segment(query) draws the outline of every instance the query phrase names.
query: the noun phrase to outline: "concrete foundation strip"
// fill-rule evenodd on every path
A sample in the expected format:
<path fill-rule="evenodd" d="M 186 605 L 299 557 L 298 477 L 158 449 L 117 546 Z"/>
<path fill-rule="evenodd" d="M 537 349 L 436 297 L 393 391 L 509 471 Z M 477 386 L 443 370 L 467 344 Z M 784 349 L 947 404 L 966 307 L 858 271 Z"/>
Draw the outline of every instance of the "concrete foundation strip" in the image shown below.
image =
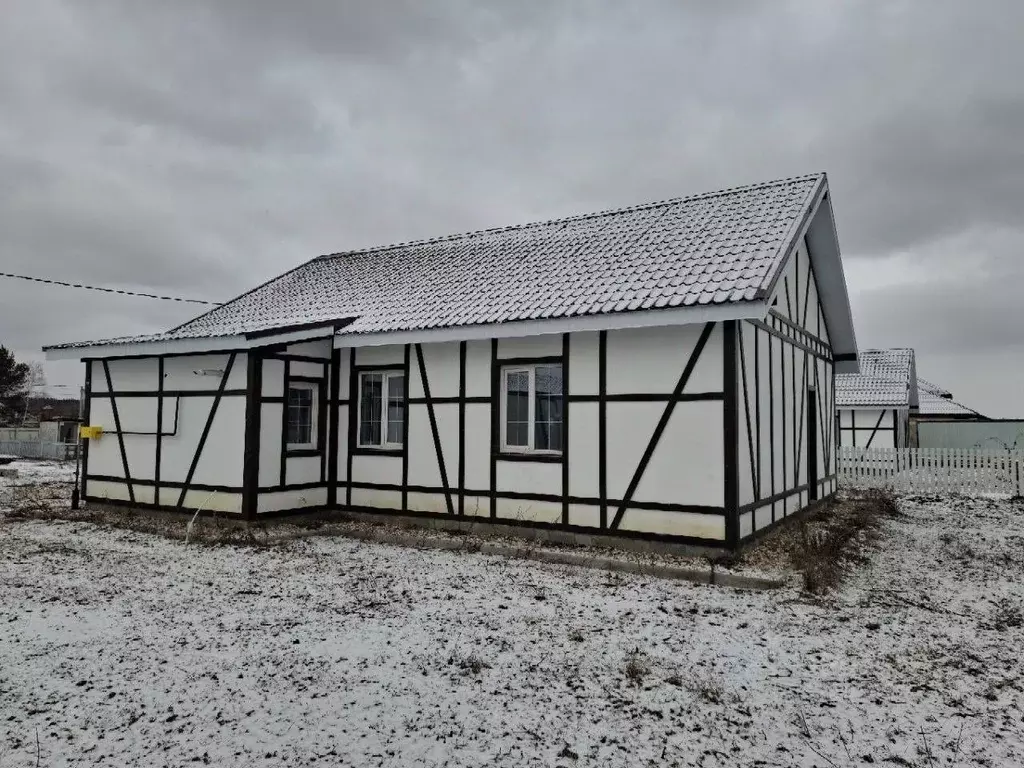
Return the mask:
<path fill-rule="evenodd" d="M 611 557 L 606 557 L 485 541 L 475 539 L 468 541 L 454 538 L 426 536 L 392 530 L 371 530 L 355 529 L 343 531 L 340 535 L 371 542 L 421 548 L 468 552 L 554 564 L 584 567 L 613 572 L 621 572 L 696 583 L 759 591 L 774 589 L 785 586 L 786 581 L 724 572 L 715 568 L 702 569 L 642 562 Z"/>

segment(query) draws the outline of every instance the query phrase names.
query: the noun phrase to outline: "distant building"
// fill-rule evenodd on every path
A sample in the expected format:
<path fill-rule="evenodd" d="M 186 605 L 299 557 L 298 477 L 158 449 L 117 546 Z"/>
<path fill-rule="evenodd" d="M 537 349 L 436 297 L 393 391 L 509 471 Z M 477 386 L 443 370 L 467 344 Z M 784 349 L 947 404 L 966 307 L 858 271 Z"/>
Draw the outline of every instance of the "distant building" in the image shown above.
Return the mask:
<path fill-rule="evenodd" d="M 869 448 L 901 448 L 910 446 L 910 417 L 919 405 L 915 355 L 911 348 L 862 350 L 859 355 L 860 373 L 840 373 L 836 375 L 836 398 L 839 445 Z"/>

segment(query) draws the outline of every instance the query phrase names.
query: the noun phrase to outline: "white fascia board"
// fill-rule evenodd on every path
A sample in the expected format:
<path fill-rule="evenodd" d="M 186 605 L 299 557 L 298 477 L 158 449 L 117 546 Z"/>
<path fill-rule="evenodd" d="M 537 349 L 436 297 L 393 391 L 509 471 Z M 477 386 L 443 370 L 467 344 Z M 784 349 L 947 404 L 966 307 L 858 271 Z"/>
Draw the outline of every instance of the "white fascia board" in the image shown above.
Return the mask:
<path fill-rule="evenodd" d="M 871 410 L 875 411 L 884 410 L 897 410 L 906 411 L 910 409 L 908 403 L 894 404 L 885 404 L 873 403 L 871 404 L 838 404 L 836 407 L 837 410 Z"/>
<path fill-rule="evenodd" d="M 826 182 L 815 204 L 816 208 L 807 225 L 800 234 L 800 239 L 806 239 L 808 250 L 815 273 L 818 295 L 825 318 L 833 353 L 837 355 L 857 353 L 857 344 L 848 288 L 840 250 L 829 188 Z M 858 360 L 836 362 L 836 373 L 858 373 L 860 369 Z"/>
<path fill-rule="evenodd" d="M 330 339 L 334 335 L 331 327 L 314 329 L 301 330 L 272 335 L 260 336 L 248 339 L 243 339 L 243 346 L 249 348 L 257 348 L 287 344 L 291 344 Z"/>
<path fill-rule="evenodd" d="M 764 319 L 767 313 L 767 304 L 762 301 L 746 301 L 673 308 L 635 311 L 475 325 L 419 330 L 386 332 L 367 334 L 339 334 L 334 341 L 335 348 L 363 347 L 416 343 L 433 343 L 533 336 L 553 334 L 670 326 L 749 319 Z"/>
<path fill-rule="evenodd" d="M 71 360 L 163 355 L 198 354 L 217 351 L 238 351 L 331 338 L 331 329 L 318 328 L 287 332 L 270 336 L 260 336 L 248 339 L 243 335 L 186 338 L 116 343 L 101 343 L 70 347 L 44 349 L 47 360 Z"/>
<path fill-rule="evenodd" d="M 100 343 L 92 345 L 44 349 L 46 360 L 72 360 L 143 356 L 156 356 L 170 354 L 198 354 L 215 351 L 237 350 L 256 346 L 240 335 L 230 336 L 207 337 L 116 343 Z"/>

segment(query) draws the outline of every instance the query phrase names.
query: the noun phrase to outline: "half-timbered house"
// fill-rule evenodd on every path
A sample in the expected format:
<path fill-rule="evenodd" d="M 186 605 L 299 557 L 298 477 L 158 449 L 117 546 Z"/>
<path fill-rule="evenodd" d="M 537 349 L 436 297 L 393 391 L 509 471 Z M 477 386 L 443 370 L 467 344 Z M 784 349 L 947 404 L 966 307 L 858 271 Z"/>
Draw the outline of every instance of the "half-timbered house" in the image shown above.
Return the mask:
<path fill-rule="evenodd" d="M 855 337 L 827 180 L 817 174 L 594 214 L 321 256 L 177 328 L 158 335 L 49 347 L 48 357 L 85 360 L 86 423 L 104 430 L 85 450 L 82 490 L 87 502 L 225 513 L 251 521 L 281 514 L 333 509 L 463 519 L 732 547 L 835 492 L 835 370 L 857 371 Z"/>
<path fill-rule="evenodd" d="M 911 348 L 861 350 L 859 357 L 860 371 L 856 373 L 841 373 L 836 376 L 837 419 L 840 445 L 867 448 L 905 448 L 911 444 L 910 418 L 918 409 L 918 394 L 915 355 Z"/>

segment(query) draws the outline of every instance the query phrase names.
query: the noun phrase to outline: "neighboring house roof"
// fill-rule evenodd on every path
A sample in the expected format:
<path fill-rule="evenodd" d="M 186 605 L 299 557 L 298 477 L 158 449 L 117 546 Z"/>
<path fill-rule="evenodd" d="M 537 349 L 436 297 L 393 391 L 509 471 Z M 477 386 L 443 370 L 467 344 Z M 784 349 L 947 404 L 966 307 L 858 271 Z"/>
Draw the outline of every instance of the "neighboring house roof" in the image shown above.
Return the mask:
<path fill-rule="evenodd" d="M 952 399 L 952 393 L 928 381 L 918 378 L 919 400 L 919 415 L 932 415 L 956 417 L 973 417 L 984 418 L 980 413 Z"/>
<path fill-rule="evenodd" d="M 855 352 L 856 347 L 824 174 L 814 174 L 599 213 L 320 256 L 263 285 L 164 334 L 53 346 L 46 349 L 247 335 L 300 326 L 334 323 L 338 335 L 365 335 L 542 320 L 765 302 L 802 232 L 807 231 L 824 302 L 831 301 L 826 314 L 836 352 Z M 814 215 L 824 199 L 828 216 Z"/>
<path fill-rule="evenodd" d="M 918 376 L 917 380 L 919 392 L 922 397 L 926 394 L 941 398 L 951 398 L 953 394 L 949 391 Z"/>
<path fill-rule="evenodd" d="M 964 416 L 984 418 L 982 414 L 952 399 L 938 398 L 933 398 L 922 395 L 920 399 L 919 414 L 924 415 L 959 416 Z"/>
<path fill-rule="evenodd" d="M 881 350 L 864 350 L 859 353 L 860 373 L 853 374 L 847 373 L 837 374 L 835 383 L 836 393 L 836 406 L 840 408 L 861 408 L 884 407 L 908 408 L 917 403 L 914 350 L 905 348 Z"/>

